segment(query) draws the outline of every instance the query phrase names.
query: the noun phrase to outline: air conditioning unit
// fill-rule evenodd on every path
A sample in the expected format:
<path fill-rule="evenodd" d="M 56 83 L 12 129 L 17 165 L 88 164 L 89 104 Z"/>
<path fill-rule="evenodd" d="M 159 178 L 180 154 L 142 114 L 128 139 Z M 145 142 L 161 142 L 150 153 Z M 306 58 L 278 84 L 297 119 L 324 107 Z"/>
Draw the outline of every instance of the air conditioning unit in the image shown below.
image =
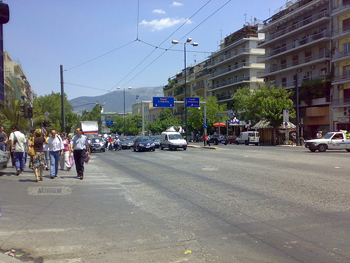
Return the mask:
<path fill-rule="evenodd" d="M 350 116 L 350 107 L 344 107 L 344 116 Z"/>

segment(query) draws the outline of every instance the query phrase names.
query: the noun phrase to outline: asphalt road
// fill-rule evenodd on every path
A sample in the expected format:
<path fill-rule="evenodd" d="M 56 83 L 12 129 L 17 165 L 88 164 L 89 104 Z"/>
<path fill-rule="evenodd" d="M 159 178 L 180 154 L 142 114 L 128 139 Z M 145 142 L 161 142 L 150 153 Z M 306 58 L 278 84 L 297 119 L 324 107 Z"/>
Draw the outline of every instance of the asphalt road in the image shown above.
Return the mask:
<path fill-rule="evenodd" d="M 0 249 L 4 251 L 12 249 L 25 252 L 25 257 L 32 257 L 35 262 L 132 262 L 330 262 L 350 262 L 350 211 L 349 154 L 345 151 L 328 151 L 324 153 L 310 153 L 307 149 L 299 147 L 272 147 L 236 145 L 222 145 L 218 150 L 195 148 L 174 151 L 136 152 L 129 150 L 118 152 L 95 153 L 86 167 L 86 175 L 83 181 L 76 179 L 74 171 L 60 171 L 59 177 L 53 180 L 46 176 L 43 182 L 35 183 L 33 173 L 27 172 L 15 177 L 13 169 L 7 168 L 0 176 L 1 217 L 0 222 Z"/>

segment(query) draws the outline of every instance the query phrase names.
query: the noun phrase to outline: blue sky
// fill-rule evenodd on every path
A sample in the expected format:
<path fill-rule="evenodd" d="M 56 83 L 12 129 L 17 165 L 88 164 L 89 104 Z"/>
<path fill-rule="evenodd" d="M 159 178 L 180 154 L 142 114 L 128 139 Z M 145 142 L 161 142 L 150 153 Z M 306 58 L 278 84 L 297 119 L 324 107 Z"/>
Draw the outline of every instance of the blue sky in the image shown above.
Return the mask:
<path fill-rule="evenodd" d="M 184 41 L 189 37 L 199 43 L 199 47 L 187 46 L 187 66 L 201 61 L 217 50 L 221 39 L 241 28 L 247 22 L 251 22 L 255 18 L 262 21 L 274 14 L 277 9 L 285 4 L 285 0 L 252 0 L 248 1 L 226 0 L 180 0 L 174 1 L 160 0 L 19 0 L 2 0 L 10 6 L 10 22 L 4 25 L 4 48 L 15 61 L 20 63 L 35 93 L 40 96 L 60 91 L 60 64 L 64 69 L 65 91 L 70 99 L 81 96 L 96 96 L 115 91 L 117 87 L 126 88 L 152 87 L 166 85 L 168 79 L 184 68 L 183 45 L 171 45 L 173 39 Z"/>

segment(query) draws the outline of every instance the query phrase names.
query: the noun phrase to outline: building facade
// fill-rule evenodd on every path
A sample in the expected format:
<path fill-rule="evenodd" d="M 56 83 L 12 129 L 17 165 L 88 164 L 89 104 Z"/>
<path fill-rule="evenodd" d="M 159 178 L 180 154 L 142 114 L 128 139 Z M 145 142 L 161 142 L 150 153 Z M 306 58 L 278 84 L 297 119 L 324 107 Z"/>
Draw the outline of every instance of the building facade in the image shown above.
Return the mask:
<path fill-rule="evenodd" d="M 258 86 L 264 83 L 263 78 L 257 78 L 257 72 L 264 70 L 265 64 L 258 61 L 258 57 L 265 54 L 265 50 L 258 47 L 258 41 L 262 40 L 265 34 L 257 32 L 261 26 L 257 25 L 253 26 L 247 25 L 234 33 L 229 35 L 221 42 L 219 51 L 213 53 L 210 57 L 208 68 L 210 72 L 208 80 L 210 81 L 211 85 L 208 90 L 211 94 L 211 96 L 215 96 L 219 104 L 227 104 L 228 108 L 231 108 L 233 103 L 231 95 L 233 95 L 239 88 L 247 86 L 252 90 L 258 88 Z"/>
<path fill-rule="evenodd" d="M 5 97 L 5 103 L 9 102 L 11 99 L 27 101 L 27 102 L 32 103 L 36 97 L 36 94 L 32 91 L 30 83 L 29 83 L 20 63 L 13 61 L 7 52 L 5 50 L 4 55 L 4 75 Z"/>

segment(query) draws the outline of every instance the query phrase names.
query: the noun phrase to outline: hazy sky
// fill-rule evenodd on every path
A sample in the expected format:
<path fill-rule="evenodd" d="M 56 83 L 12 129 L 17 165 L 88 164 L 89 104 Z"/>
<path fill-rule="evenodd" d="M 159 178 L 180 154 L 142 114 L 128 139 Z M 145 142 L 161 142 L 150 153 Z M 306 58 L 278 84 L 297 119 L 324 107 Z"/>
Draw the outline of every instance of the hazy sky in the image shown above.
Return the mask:
<path fill-rule="evenodd" d="M 54 92 L 60 92 L 60 64 L 64 69 L 65 90 L 69 99 L 81 96 L 95 96 L 114 91 L 117 87 L 128 88 L 163 86 L 167 84 L 167 79 L 183 69 L 184 65 L 183 45 L 171 45 L 173 39 L 184 41 L 189 37 L 199 43 L 199 47 L 187 46 L 187 66 L 203 60 L 217 50 L 221 39 L 241 28 L 247 22 L 252 22 L 255 18 L 262 21 L 273 15 L 275 11 L 287 2 L 283 0 L 252 0 L 248 1 L 226 0 L 183 0 L 179 1 L 155 0 L 2 0 L 10 6 L 10 22 L 4 25 L 4 48 L 13 60 L 20 63 L 34 92 L 40 96 Z"/>

